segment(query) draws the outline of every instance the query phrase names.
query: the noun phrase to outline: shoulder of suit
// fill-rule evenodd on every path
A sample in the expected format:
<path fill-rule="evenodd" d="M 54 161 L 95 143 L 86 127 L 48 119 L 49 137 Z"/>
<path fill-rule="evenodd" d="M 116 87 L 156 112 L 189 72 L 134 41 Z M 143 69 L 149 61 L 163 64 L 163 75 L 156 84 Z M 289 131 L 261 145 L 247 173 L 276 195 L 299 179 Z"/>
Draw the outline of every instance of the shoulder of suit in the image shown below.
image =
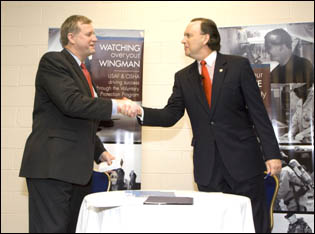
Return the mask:
<path fill-rule="evenodd" d="M 40 62 L 40 63 L 57 64 L 55 65 L 67 64 L 69 63 L 69 59 L 66 53 L 62 52 L 54 51 L 50 51 L 52 52 L 48 52 L 43 55 Z M 71 56 L 70 54 L 69 56 Z"/>
<path fill-rule="evenodd" d="M 195 60 L 194 62 L 180 70 L 175 73 L 175 76 L 179 76 L 185 74 L 193 69 L 197 68 L 197 64 L 195 63 L 197 63 Z"/>
<path fill-rule="evenodd" d="M 221 60 L 225 61 L 227 66 L 238 67 L 249 66 L 250 64 L 248 58 L 236 55 L 226 55 L 220 54 L 221 58 Z"/>
<path fill-rule="evenodd" d="M 239 61 L 241 62 L 244 61 L 242 62 L 247 61 L 249 60 L 245 57 L 240 56 L 236 55 L 232 55 L 220 54 L 220 56 L 224 57 L 227 62 L 232 62 Z"/>
<path fill-rule="evenodd" d="M 51 51 L 50 52 L 46 52 L 42 57 L 41 59 L 54 59 L 54 60 L 58 59 L 62 59 L 63 58 L 64 60 L 65 56 L 61 53 L 63 52 Z"/>
<path fill-rule="evenodd" d="M 297 65 L 298 66 L 304 66 L 302 67 L 306 66 L 313 67 L 312 63 L 306 58 L 298 56 L 293 54 L 292 57 L 293 63 Z"/>

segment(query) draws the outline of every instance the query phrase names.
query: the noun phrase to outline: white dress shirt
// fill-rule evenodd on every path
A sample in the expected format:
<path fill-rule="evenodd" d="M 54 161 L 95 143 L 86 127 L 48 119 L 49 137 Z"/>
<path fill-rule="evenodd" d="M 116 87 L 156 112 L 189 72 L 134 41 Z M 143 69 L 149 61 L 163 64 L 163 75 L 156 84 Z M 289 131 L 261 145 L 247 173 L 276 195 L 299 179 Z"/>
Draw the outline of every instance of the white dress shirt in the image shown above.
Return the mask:
<path fill-rule="evenodd" d="M 206 63 L 206 67 L 208 70 L 208 72 L 210 76 L 211 81 L 213 81 L 213 77 L 214 73 L 215 63 L 217 56 L 217 51 L 214 51 L 204 59 Z M 202 62 L 198 60 L 198 66 L 199 74 L 201 74 L 201 66 L 200 62 Z"/>

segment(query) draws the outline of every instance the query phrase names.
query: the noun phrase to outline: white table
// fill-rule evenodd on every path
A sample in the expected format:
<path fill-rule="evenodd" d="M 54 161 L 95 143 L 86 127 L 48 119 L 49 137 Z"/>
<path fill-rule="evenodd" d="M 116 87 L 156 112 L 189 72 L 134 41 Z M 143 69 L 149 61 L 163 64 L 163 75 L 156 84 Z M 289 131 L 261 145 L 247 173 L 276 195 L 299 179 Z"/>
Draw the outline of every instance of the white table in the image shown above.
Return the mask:
<path fill-rule="evenodd" d="M 153 232 L 212 232 L 217 233 L 221 232 L 244 233 L 255 233 L 254 228 L 251 205 L 249 198 L 241 196 L 219 193 L 209 193 L 189 191 L 164 191 L 167 192 L 174 192 L 176 196 L 194 197 L 194 205 L 143 205 L 144 200 L 148 197 L 137 197 L 123 191 L 116 191 L 114 192 L 104 192 L 91 194 L 85 197 L 82 203 L 77 224 L 76 232 L 87 232 L 92 233 L 109 232 L 132 232 L 136 233 Z"/>

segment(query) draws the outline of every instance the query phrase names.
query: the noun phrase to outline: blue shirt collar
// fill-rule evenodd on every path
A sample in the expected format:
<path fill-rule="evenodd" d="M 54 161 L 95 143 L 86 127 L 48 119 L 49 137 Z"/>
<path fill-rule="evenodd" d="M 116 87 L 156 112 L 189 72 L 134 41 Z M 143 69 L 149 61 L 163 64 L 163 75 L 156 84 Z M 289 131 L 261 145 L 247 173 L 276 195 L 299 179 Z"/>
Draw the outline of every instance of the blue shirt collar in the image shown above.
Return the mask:
<path fill-rule="evenodd" d="M 73 57 L 78 64 L 80 66 L 81 66 L 81 62 L 82 63 L 80 59 L 69 50 L 65 48 Z"/>

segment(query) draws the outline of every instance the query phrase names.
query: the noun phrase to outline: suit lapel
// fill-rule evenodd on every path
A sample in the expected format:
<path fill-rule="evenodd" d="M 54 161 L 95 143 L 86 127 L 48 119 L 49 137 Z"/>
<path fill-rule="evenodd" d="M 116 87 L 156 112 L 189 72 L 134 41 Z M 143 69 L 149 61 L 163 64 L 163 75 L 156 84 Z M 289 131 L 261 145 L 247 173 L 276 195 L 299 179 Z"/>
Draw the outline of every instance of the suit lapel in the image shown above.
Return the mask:
<path fill-rule="evenodd" d="M 210 111 L 204 91 L 202 86 L 202 82 L 201 75 L 199 74 L 197 61 L 196 60 L 194 64 L 193 62 L 191 69 L 189 71 L 190 75 L 188 76 L 191 78 L 189 78 L 191 85 L 191 87 L 193 91 L 197 97 L 204 109 L 209 115 L 210 113 Z"/>
<path fill-rule="evenodd" d="M 224 82 L 226 71 L 227 73 L 226 61 L 223 55 L 219 53 L 218 52 L 217 57 L 215 64 L 215 68 L 213 80 L 212 91 L 211 101 L 212 100 L 210 111 L 210 117 L 212 118 L 213 115 L 215 111 L 217 105 L 219 101 L 220 91 L 221 93 L 222 86 Z"/>
<path fill-rule="evenodd" d="M 80 79 L 81 82 L 84 86 L 89 95 L 91 96 L 91 93 L 88 82 L 87 81 L 85 76 L 80 67 L 76 61 L 70 53 L 65 49 L 63 49 L 61 53 L 63 53 L 65 56 L 67 60 L 73 66 L 71 66 L 74 70 Z M 93 85 L 94 87 L 94 84 Z"/>

